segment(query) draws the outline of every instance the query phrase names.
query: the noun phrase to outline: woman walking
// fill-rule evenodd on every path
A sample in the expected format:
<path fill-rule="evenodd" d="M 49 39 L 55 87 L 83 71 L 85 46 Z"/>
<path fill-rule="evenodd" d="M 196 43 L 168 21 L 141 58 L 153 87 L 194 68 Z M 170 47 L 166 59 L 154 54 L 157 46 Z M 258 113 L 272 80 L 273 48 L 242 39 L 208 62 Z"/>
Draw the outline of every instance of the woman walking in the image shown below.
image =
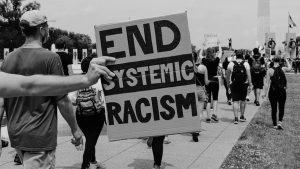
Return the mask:
<path fill-rule="evenodd" d="M 273 67 L 269 68 L 267 72 L 266 79 L 265 91 L 263 97 L 263 98 L 268 94 L 269 99 L 271 104 L 272 115 L 273 127 L 275 129 L 283 129 L 282 124 L 286 99 L 286 94 L 287 82 L 286 78 L 285 73 L 291 70 L 291 66 L 289 62 L 286 57 L 284 55 L 284 59 L 287 65 L 287 67 L 283 66 L 282 67 L 280 63 L 281 59 L 280 56 L 276 56 L 273 60 Z M 277 123 L 277 121 L 277 105 L 279 108 L 279 118 Z"/>

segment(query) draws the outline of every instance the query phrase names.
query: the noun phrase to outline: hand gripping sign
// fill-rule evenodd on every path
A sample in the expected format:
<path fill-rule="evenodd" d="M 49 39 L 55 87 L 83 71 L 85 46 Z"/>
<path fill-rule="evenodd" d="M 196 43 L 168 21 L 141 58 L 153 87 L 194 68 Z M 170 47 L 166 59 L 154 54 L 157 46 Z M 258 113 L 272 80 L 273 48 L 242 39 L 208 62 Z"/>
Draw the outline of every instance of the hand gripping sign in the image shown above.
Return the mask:
<path fill-rule="evenodd" d="M 196 89 L 190 38 L 186 13 L 172 15 L 114 24 L 99 26 L 95 26 L 97 49 L 98 55 L 103 56 L 112 56 L 117 58 L 116 64 L 107 66 L 117 75 L 115 79 L 111 81 L 102 81 L 106 104 L 106 115 L 109 141 L 150 136 L 166 135 L 171 134 L 201 131 L 199 111 L 198 113 L 197 108 Z"/>

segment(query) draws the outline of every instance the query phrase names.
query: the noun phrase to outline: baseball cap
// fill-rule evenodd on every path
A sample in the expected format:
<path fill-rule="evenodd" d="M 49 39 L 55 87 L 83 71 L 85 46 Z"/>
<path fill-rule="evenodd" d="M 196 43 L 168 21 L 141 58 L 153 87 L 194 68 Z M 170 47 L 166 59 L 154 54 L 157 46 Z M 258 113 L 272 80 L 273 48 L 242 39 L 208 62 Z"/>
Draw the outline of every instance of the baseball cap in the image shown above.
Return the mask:
<path fill-rule="evenodd" d="M 46 15 L 41 12 L 42 11 L 36 10 L 30 10 L 32 11 L 28 11 L 23 14 L 20 19 L 20 23 L 24 23 L 28 24 L 29 27 L 33 27 L 44 23 L 48 21 Z"/>

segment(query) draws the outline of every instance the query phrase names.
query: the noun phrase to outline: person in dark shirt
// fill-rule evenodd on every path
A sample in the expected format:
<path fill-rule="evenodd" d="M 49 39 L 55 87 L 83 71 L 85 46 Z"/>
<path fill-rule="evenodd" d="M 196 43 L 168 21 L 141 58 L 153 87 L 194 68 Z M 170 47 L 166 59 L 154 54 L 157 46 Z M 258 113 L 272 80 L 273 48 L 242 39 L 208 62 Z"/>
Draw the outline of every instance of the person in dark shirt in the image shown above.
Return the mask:
<path fill-rule="evenodd" d="M 252 59 L 249 60 L 249 64 L 251 68 L 251 76 L 253 80 L 253 87 L 255 98 L 254 104 L 256 104 L 256 106 L 260 106 L 260 101 L 259 103 L 260 98 L 260 94 L 262 89 L 263 89 L 264 83 L 264 78 L 266 74 L 265 65 L 265 61 L 264 59 L 259 52 L 258 48 L 254 48 L 253 51 L 253 55 Z"/>
<path fill-rule="evenodd" d="M 202 58 L 203 52 L 204 46 L 205 48 L 205 43 L 203 44 L 203 48 L 200 53 L 200 59 L 203 59 L 202 60 L 203 66 L 204 64 L 207 68 L 209 84 L 207 85 L 206 90 L 208 94 L 208 101 L 207 108 L 206 108 L 208 116 L 206 121 L 208 122 L 212 121 L 210 119 L 215 120 L 213 121 L 218 122 L 219 120 L 217 116 L 217 109 L 218 99 L 219 87 L 218 70 L 220 59 L 220 58 L 222 55 L 222 49 L 219 42 L 218 41 L 219 49 L 218 53 L 215 53 L 212 48 L 210 48 L 206 49 L 206 58 Z M 211 117 L 209 117 L 210 113 L 209 110 L 210 112 L 211 103 L 213 106 L 213 113 Z"/>
<path fill-rule="evenodd" d="M 62 38 L 58 38 L 55 43 L 55 47 L 56 47 L 58 51 L 56 52 L 59 56 L 62 63 L 62 65 L 64 73 L 65 76 L 72 75 L 73 73 L 72 67 L 73 61 L 73 57 L 72 55 L 65 52 L 66 47 L 66 43 L 65 42 Z"/>
<path fill-rule="evenodd" d="M 300 55 L 298 52 L 298 54 L 294 60 L 293 63 L 293 68 L 296 75 L 298 71 L 299 73 L 300 71 Z"/>

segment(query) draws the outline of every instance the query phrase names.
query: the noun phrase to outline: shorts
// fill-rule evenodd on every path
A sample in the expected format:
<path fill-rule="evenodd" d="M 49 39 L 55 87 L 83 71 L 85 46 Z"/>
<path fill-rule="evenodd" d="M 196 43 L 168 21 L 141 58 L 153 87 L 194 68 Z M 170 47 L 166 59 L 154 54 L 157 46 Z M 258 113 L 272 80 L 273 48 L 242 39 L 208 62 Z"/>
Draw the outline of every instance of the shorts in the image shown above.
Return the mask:
<path fill-rule="evenodd" d="M 252 72 L 251 75 L 253 85 L 253 89 L 263 89 L 264 83 L 264 79 L 265 73 L 256 74 Z"/>
<path fill-rule="evenodd" d="M 55 169 L 55 150 L 43 151 L 25 151 L 17 149 L 16 150 L 22 162 L 23 166 L 24 169 L 30 169 L 34 168 L 43 169 Z"/>
<path fill-rule="evenodd" d="M 217 81 L 210 81 L 208 85 L 207 84 L 206 89 L 208 96 L 208 102 L 211 102 L 211 97 L 213 97 L 213 100 L 218 100 L 219 86 L 219 82 L 217 78 Z"/>
<path fill-rule="evenodd" d="M 248 84 L 244 84 L 240 85 L 236 84 L 237 85 L 233 84 L 232 84 L 230 88 L 231 88 L 231 94 L 233 103 L 235 101 L 245 101 L 246 99 L 248 87 Z"/>
<path fill-rule="evenodd" d="M 204 90 L 204 86 L 197 86 L 197 91 L 196 89 L 197 93 L 198 101 L 202 101 L 203 102 L 207 101 L 207 96 L 205 91 Z"/>

